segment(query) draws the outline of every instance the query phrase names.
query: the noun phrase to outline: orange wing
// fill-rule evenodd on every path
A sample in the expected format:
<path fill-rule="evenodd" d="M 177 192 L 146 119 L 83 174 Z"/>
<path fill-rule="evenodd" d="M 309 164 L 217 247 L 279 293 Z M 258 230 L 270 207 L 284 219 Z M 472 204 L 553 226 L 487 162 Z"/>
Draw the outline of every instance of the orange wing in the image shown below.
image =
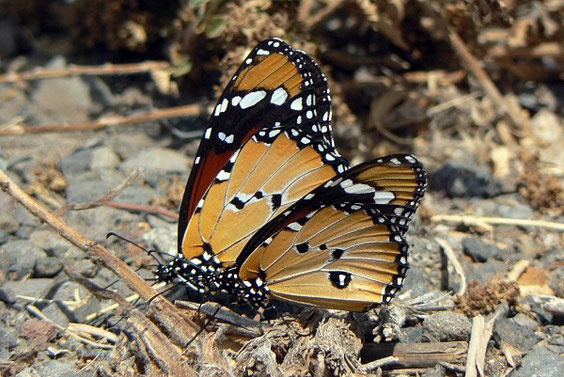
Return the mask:
<path fill-rule="evenodd" d="M 279 39 L 267 39 L 254 48 L 234 75 L 217 102 L 197 152 L 181 205 L 178 230 L 178 249 L 182 251 L 182 243 L 189 222 L 195 211 L 198 204 L 216 177 L 234 154 L 255 134 L 261 130 L 270 130 L 276 127 L 285 127 L 294 126 L 303 130 L 305 126 L 315 128 L 309 130 L 310 135 L 321 137 L 329 146 L 334 146 L 330 128 L 331 114 L 329 92 L 326 79 L 316 63 L 306 54 L 293 48 Z"/>
<path fill-rule="evenodd" d="M 286 130 L 277 129 L 255 135 L 238 151 L 232 157 L 229 162 L 219 174 L 203 197 L 187 227 L 182 243 L 182 252 L 188 260 L 202 256 L 206 259 L 214 255 L 225 267 L 233 264 L 248 241 L 260 228 L 318 186 L 345 169 L 343 163 L 333 164 L 343 160 L 323 140 L 310 140 L 308 133 L 292 128 Z"/>
<path fill-rule="evenodd" d="M 403 282 L 408 267 L 407 256 L 407 244 L 403 236 L 407 228 L 407 222 L 415 211 L 426 187 L 426 176 L 421 164 L 411 155 L 392 155 L 357 166 L 331 179 L 268 224 L 250 240 L 237 261 L 239 278 L 257 290 L 262 286 L 268 297 L 328 308 L 356 311 L 367 309 L 376 304 L 390 301 Z"/>

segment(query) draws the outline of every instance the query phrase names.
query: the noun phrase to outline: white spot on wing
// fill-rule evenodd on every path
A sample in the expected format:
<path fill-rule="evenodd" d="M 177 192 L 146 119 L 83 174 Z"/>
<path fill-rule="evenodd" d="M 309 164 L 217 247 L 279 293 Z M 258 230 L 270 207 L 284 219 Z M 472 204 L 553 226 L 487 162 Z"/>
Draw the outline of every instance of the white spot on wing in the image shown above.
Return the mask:
<path fill-rule="evenodd" d="M 229 179 L 230 177 L 230 173 L 223 170 L 221 170 L 218 174 L 216 178 L 217 179 L 220 181 L 224 181 Z"/>
<path fill-rule="evenodd" d="M 288 93 L 287 92 L 284 88 L 280 87 L 273 92 L 270 102 L 276 105 L 281 105 L 285 102 L 288 97 Z"/>
<path fill-rule="evenodd" d="M 211 136 L 212 130 L 211 126 L 210 128 L 206 129 L 204 136 L 204 139 L 209 139 Z"/>
<path fill-rule="evenodd" d="M 262 90 L 258 91 L 251 92 L 247 94 L 241 99 L 240 104 L 241 109 L 245 109 L 253 106 L 259 102 L 266 97 L 266 91 Z"/>
<path fill-rule="evenodd" d="M 372 186 L 364 184 L 356 184 L 346 187 L 344 187 L 345 182 L 349 181 L 351 180 L 347 180 L 343 182 L 341 186 L 343 187 L 345 192 L 351 194 L 364 194 L 373 193 L 375 190 Z"/>
<path fill-rule="evenodd" d="M 395 199 L 395 195 L 391 192 L 385 191 L 376 191 L 374 194 L 374 200 L 376 204 L 386 204 Z"/>
<path fill-rule="evenodd" d="M 289 223 L 288 228 L 294 231 L 299 231 L 303 228 L 302 227 L 299 223 L 295 222 L 294 222 L 290 224 Z"/>
<path fill-rule="evenodd" d="M 231 104 L 234 106 L 240 105 L 239 104 L 242 98 L 239 96 L 234 96 L 231 100 Z"/>
<path fill-rule="evenodd" d="M 300 111 L 303 109 L 302 98 L 303 97 L 300 97 L 296 99 L 290 104 L 290 107 L 291 109 L 296 111 Z"/>

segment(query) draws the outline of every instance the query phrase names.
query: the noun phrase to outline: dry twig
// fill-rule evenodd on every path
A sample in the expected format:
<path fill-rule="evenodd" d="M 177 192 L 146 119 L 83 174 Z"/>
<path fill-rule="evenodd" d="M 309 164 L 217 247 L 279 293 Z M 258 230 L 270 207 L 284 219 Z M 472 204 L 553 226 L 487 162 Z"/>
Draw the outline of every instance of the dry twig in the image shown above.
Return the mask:
<path fill-rule="evenodd" d="M 363 365 L 371 370 L 373 370 L 384 365 L 388 366 L 393 365 L 397 367 L 410 368 L 432 367 L 438 363 L 446 363 L 463 365 L 465 361 L 468 345 L 466 341 L 454 341 L 452 342 L 428 343 L 395 343 L 367 344 L 362 350 L 363 358 L 377 358 L 377 361 Z"/>
<path fill-rule="evenodd" d="M 0 83 L 7 83 L 32 80 L 87 75 L 94 75 L 98 76 L 109 75 L 126 75 L 163 70 L 172 69 L 171 65 L 167 62 L 161 61 L 147 61 L 142 63 L 122 64 L 106 64 L 94 66 L 88 66 L 70 65 L 67 67 L 59 69 L 48 69 L 40 67 L 28 72 L 10 72 L 6 74 L 0 75 Z"/>
<path fill-rule="evenodd" d="M 187 361 L 182 357 L 182 353 L 175 347 L 161 330 L 142 313 L 122 297 L 116 293 L 101 287 L 83 276 L 77 270 L 65 265 L 65 272 L 74 280 L 85 287 L 97 297 L 101 299 L 107 299 L 115 301 L 119 304 L 118 308 L 126 317 L 128 322 L 133 328 L 137 336 L 136 341 L 143 344 L 143 349 L 151 360 L 167 375 L 190 376 L 196 376 L 195 372 L 187 365 Z M 182 346 L 186 344 L 186 340 L 183 340 Z"/>
<path fill-rule="evenodd" d="M 56 212 L 56 216 L 63 216 L 66 212 L 71 211 L 85 210 L 101 206 L 107 203 L 112 200 L 116 197 L 128 187 L 134 179 L 135 179 L 142 173 L 142 169 L 137 168 L 133 170 L 129 176 L 122 182 L 117 186 L 101 197 L 93 201 L 84 203 L 68 203 L 66 204 Z"/>
<path fill-rule="evenodd" d="M 179 216 L 177 212 L 171 211 L 165 208 L 160 206 L 148 205 L 142 205 L 130 203 L 120 202 L 113 202 L 111 201 L 104 204 L 116 208 L 128 210 L 134 212 L 138 212 L 154 214 L 165 216 L 173 220 L 178 220 Z"/>
<path fill-rule="evenodd" d="M 196 325 L 179 314 L 174 306 L 165 298 L 157 293 L 149 284 L 106 248 L 81 234 L 69 226 L 64 220 L 50 212 L 44 207 L 28 195 L 0 169 L 0 189 L 10 195 L 19 202 L 34 215 L 52 227 L 63 237 L 73 244 L 86 252 L 88 257 L 95 262 L 100 263 L 122 278 L 124 282 L 144 300 L 152 302 L 149 308 L 149 314 L 174 338 L 180 342 L 184 339 L 189 339 L 199 330 Z"/>
<path fill-rule="evenodd" d="M 449 41 L 465 67 L 472 72 L 482 87 L 486 95 L 494 102 L 496 106 L 501 112 L 516 128 L 521 130 L 525 129 L 525 120 L 523 116 L 523 111 L 518 104 L 510 104 L 505 100 L 500 92 L 486 72 L 481 66 L 479 62 L 472 54 L 464 42 L 453 28 L 449 26 L 446 16 L 441 10 L 436 9 L 432 3 L 428 1 L 423 1 L 422 4 L 424 4 L 448 37 Z"/>
<path fill-rule="evenodd" d="M 154 121 L 159 119 L 174 118 L 189 116 L 194 116 L 202 113 L 201 109 L 199 105 L 189 105 L 157 110 L 145 114 L 130 116 L 107 116 L 94 121 L 74 123 L 70 124 L 30 125 L 25 125 L 9 124 L 0 126 L 0 136 L 7 135 L 14 135 L 34 133 L 57 132 L 96 130 L 109 126 L 113 126 L 140 123 Z"/>

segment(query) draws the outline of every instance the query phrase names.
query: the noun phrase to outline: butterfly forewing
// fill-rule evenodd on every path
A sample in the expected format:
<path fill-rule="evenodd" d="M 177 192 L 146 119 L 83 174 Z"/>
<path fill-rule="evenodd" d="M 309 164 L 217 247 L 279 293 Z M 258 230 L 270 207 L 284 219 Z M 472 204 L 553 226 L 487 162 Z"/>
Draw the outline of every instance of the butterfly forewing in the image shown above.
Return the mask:
<path fill-rule="evenodd" d="M 247 244 L 238 259 L 239 275 L 243 281 L 258 279 L 265 282 L 271 297 L 328 308 L 352 310 L 364 310 L 376 304 L 389 301 L 403 281 L 407 268 L 407 245 L 403 236 L 407 228 L 407 221 L 411 217 L 424 193 L 426 179 L 422 166 L 412 155 L 393 155 L 357 166 L 332 178 L 302 199 L 261 229 Z"/>
<path fill-rule="evenodd" d="M 214 109 L 194 161 L 194 165 L 188 181 L 181 206 L 179 224 L 179 250 L 182 250 L 182 243 L 188 224 L 201 200 L 213 182 L 236 152 L 259 131 L 272 132 L 280 128 L 294 127 L 297 134 L 299 130 L 304 130 L 310 138 L 318 138 L 330 147 L 334 146 L 330 128 L 330 97 L 326 79 L 315 62 L 303 52 L 294 49 L 279 39 L 270 39 L 262 42 L 252 51 L 230 81 Z M 248 153 L 260 153 L 260 151 L 252 151 Z"/>
<path fill-rule="evenodd" d="M 309 141 L 307 145 L 299 143 L 309 136 L 304 131 L 293 137 L 290 129 L 277 133 L 271 140 L 266 136 L 255 135 L 238 151 L 232 157 L 204 195 L 189 224 L 182 245 L 182 253 L 189 259 L 198 257 L 207 251 L 218 258 L 226 267 L 233 264 L 248 241 L 260 228 L 317 187 L 336 175 L 339 169 L 344 170 L 342 159 L 327 145 L 318 139 Z M 319 153 L 319 147 L 323 147 L 323 153 Z"/>

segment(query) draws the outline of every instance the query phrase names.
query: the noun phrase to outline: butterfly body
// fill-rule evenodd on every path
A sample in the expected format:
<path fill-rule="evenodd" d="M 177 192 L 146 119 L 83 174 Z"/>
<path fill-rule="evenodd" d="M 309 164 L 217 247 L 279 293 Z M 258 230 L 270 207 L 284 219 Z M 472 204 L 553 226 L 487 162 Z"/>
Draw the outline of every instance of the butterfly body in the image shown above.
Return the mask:
<path fill-rule="evenodd" d="M 421 163 L 412 155 L 391 155 L 350 168 L 335 149 L 330 127 L 331 111 L 327 81 L 316 63 L 306 54 L 277 39 L 269 39 L 259 44 L 239 68 L 218 101 L 197 153 L 181 207 L 179 226 L 179 256 L 156 273 L 160 280 L 180 282 L 204 294 L 213 296 L 225 291 L 236 302 L 264 309 L 272 299 L 336 309 L 365 310 L 376 304 L 389 302 L 401 285 L 407 270 L 407 245 L 404 235 L 425 189 L 426 177 Z"/>

